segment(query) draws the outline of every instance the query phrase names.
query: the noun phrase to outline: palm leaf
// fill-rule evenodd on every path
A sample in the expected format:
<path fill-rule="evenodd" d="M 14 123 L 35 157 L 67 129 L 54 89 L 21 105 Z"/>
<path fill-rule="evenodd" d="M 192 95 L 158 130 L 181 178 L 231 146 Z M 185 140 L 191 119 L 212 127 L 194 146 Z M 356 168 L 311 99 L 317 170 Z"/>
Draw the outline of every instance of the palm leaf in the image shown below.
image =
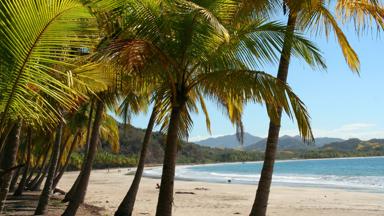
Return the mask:
<path fill-rule="evenodd" d="M 77 98 L 85 96 L 70 88 L 63 80 L 67 80 L 67 70 L 76 67 L 74 60 L 85 50 L 91 50 L 94 44 L 97 29 L 95 21 L 85 6 L 76 0 L 61 1 L 47 0 L 26 1 L 22 0 L 5 0 L 0 2 L 0 50 L 1 79 L 0 88 L 0 101 L 1 125 L 8 119 L 21 118 L 41 123 L 45 121 L 56 122 L 59 116 L 52 104 L 56 103 L 66 110 L 77 106 Z"/>

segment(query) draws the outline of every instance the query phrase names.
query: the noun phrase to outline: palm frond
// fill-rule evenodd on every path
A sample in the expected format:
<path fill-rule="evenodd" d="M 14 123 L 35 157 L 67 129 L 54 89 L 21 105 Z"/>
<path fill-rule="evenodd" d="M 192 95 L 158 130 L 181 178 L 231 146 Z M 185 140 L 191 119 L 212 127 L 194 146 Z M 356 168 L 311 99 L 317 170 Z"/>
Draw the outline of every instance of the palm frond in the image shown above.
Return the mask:
<path fill-rule="evenodd" d="M 278 109 L 281 107 L 290 118 L 295 118 L 297 122 L 301 136 L 306 140 L 312 140 L 313 137 L 310 126 L 310 118 L 305 106 L 301 100 L 295 95 L 289 87 L 272 76 L 266 73 L 248 70 L 231 70 L 227 71 L 218 71 L 214 73 L 206 74 L 200 83 L 201 88 L 203 89 L 204 95 L 217 101 L 221 104 L 228 106 L 228 112 L 232 119 L 237 120 L 241 119 L 242 107 L 245 102 L 254 102 L 267 105 L 269 117 L 276 122 L 278 118 Z M 240 127 L 240 122 L 238 122 Z"/>
<path fill-rule="evenodd" d="M 312 32 L 318 34 L 324 31 L 327 38 L 328 38 L 331 32 L 334 32 L 345 59 L 347 63 L 351 70 L 357 73 L 359 72 L 360 64 L 359 58 L 354 50 L 351 46 L 347 38 L 342 30 L 338 24 L 336 19 L 333 15 L 328 9 L 326 4 L 322 1 L 318 0 L 308 6 L 307 10 L 302 10 L 299 18 L 299 26 L 304 30 L 310 28 Z"/>
<path fill-rule="evenodd" d="M 336 12 L 339 19 L 344 23 L 351 21 L 355 24 L 355 29 L 359 32 L 365 30 L 371 29 L 372 25 L 372 22 L 375 22 L 378 30 L 384 30 L 384 8 L 380 1 L 373 0 L 338 0 L 336 4 Z"/>
<path fill-rule="evenodd" d="M 77 98 L 86 96 L 73 90 L 62 80 L 68 80 L 66 71 L 75 68 L 74 60 L 86 50 L 92 50 L 97 34 L 96 22 L 85 6 L 76 0 L 61 1 L 45 0 L 28 1 L 18 0 L 5 0 L 0 2 L 0 21 L 1 25 L 0 32 L 0 68 L 1 72 L 0 99 L 1 125 L 7 119 L 21 118 L 32 121 L 41 122 L 45 121 L 56 122 L 59 116 L 52 103 L 56 103 L 65 109 L 70 109 L 77 106 Z"/>

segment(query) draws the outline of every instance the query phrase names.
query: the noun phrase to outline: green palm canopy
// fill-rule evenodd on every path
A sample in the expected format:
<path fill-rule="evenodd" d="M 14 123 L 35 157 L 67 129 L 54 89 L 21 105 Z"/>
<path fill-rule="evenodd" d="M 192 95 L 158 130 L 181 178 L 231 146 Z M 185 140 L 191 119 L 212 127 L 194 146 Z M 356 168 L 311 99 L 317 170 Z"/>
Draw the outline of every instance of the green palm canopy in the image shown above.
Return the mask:
<path fill-rule="evenodd" d="M 276 116 L 276 105 L 282 106 L 288 115 L 297 119 L 301 134 L 306 140 L 312 138 L 309 122 L 309 117 L 304 105 L 289 87 L 259 69 L 266 63 L 276 62 L 284 40 L 285 27 L 277 22 L 267 22 L 266 18 L 253 15 L 249 16 L 239 16 L 243 6 L 242 2 L 233 0 L 217 1 L 148 1 L 134 1 L 126 0 L 119 8 L 123 16 L 116 16 L 121 24 L 120 34 L 109 41 L 109 45 L 100 52 L 104 52 L 102 60 L 111 63 L 120 70 L 129 71 L 134 76 L 146 80 L 153 85 L 157 106 L 161 106 L 158 121 L 163 123 L 163 130 L 167 129 L 172 107 L 177 106 L 177 99 L 185 96 L 186 104 L 181 123 L 180 136 L 185 137 L 192 125 L 190 113 L 197 112 L 200 108 L 207 116 L 207 127 L 210 125 L 204 100 L 210 99 L 219 105 L 241 132 L 241 115 L 244 104 L 250 102 L 263 103 L 267 104 L 269 115 L 273 120 Z M 320 53 L 313 44 L 300 35 L 295 35 L 293 42 L 294 51 L 297 56 L 301 57 L 311 65 L 325 67 Z"/>
<path fill-rule="evenodd" d="M 95 20 L 85 6 L 77 0 L 58 1 L 54 0 L 37 0 L 33 1 L 17 0 L 1 0 L 0 5 L 0 103 L 1 126 L 3 127 L 6 122 L 18 119 L 22 119 L 26 122 L 41 124 L 48 122 L 53 123 L 58 122 L 59 116 L 54 104 L 66 110 L 70 110 L 77 107 L 78 103 L 85 95 L 73 89 L 73 85 L 81 83 L 79 79 L 74 79 L 73 70 L 78 66 L 76 60 L 82 55 L 92 50 L 98 35 L 98 30 Z"/>

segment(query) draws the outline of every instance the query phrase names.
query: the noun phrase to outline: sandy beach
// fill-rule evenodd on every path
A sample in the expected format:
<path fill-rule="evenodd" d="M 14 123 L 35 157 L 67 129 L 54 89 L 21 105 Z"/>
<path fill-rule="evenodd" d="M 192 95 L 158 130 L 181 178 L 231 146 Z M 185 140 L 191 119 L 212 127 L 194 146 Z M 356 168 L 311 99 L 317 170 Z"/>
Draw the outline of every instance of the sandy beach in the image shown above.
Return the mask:
<path fill-rule="evenodd" d="M 268 214 L 269 215 L 280 216 L 357 216 L 384 215 L 384 194 L 348 191 L 340 189 L 297 187 L 292 187 L 272 186 Z M 175 181 L 174 216 L 215 216 L 238 215 L 248 215 L 255 195 L 256 185 L 225 184 L 183 181 Z M 85 202 L 89 204 L 105 208 L 106 212 L 102 213 L 111 216 L 125 195 L 133 178 L 133 175 L 127 175 L 127 169 L 100 170 L 94 170 L 92 173 Z M 157 179 L 143 178 L 141 184 L 135 207 L 134 215 L 154 215 L 158 196 L 158 191 L 155 184 L 161 181 Z M 73 183 L 79 172 L 67 172 L 61 181 L 59 187 L 67 191 Z M 177 192 L 192 192 L 195 194 L 177 194 Z"/>

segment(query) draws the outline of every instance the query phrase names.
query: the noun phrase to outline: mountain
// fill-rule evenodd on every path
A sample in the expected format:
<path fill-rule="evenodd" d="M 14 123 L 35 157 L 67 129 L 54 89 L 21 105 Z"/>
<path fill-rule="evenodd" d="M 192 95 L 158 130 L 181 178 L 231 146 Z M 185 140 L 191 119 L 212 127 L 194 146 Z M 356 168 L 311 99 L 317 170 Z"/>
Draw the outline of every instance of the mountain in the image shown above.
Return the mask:
<path fill-rule="evenodd" d="M 356 139 L 351 139 L 341 142 L 332 143 L 324 145 L 321 149 L 323 150 L 336 151 L 360 152 L 377 152 L 384 151 L 384 139 L 371 139 L 373 140 L 364 141 L 354 138 Z"/>
<path fill-rule="evenodd" d="M 379 156 L 384 156 L 384 139 L 374 139 L 367 141 L 356 139 L 343 140 L 335 138 L 316 138 L 316 145 L 311 145 L 303 144 L 299 136 L 282 136 L 280 139 L 280 148 L 276 155 L 276 159 L 296 159 L 319 158 L 352 157 Z M 263 160 L 266 139 L 255 137 L 249 134 L 245 134 L 245 142 L 247 146 L 242 149 L 218 148 L 213 148 L 192 143 L 184 142 L 180 142 L 177 159 L 178 164 L 210 163 L 225 162 L 254 161 Z M 93 166 L 95 168 L 127 167 L 136 166 L 141 147 L 141 143 L 145 133 L 145 129 L 140 129 L 129 125 L 127 126 L 119 125 L 120 145 L 120 152 L 113 152 L 107 140 L 101 140 L 101 146 L 95 159 Z M 151 139 L 147 154 L 146 162 L 150 164 L 159 164 L 163 162 L 165 136 L 158 132 L 152 132 Z M 69 167 L 70 170 L 77 170 L 81 168 L 84 153 L 84 149 L 79 149 L 71 155 L 71 159 Z M 238 146 L 229 143 L 238 143 L 234 135 L 230 136 L 221 137 L 222 141 L 231 140 L 236 142 L 228 141 L 228 145 Z M 249 144 L 251 139 L 259 140 L 253 144 Z M 328 142 L 332 143 L 324 144 Z"/>
<path fill-rule="evenodd" d="M 263 155 L 262 152 L 246 152 L 235 149 L 213 148 L 192 143 L 186 142 L 180 142 L 177 161 L 179 163 L 204 163 L 225 162 L 244 161 L 261 160 Z M 120 149 L 119 153 L 113 153 L 107 140 L 102 140 L 102 148 L 101 152 L 108 153 L 106 157 L 113 158 L 112 154 L 126 157 L 127 158 L 132 158 L 136 161 L 140 151 L 143 138 L 145 134 L 145 130 L 128 125 L 124 126 L 119 124 L 120 145 Z M 151 137 L 146 159 L 146 163 L 155 164 L 163 163 L 164 150 L 165 136 L 158 132 L 153 132 Z M 257 140 L 257 137 L 245 135 L 246 139 Z M 122 164 L 126 166 L 128 164 Z M 101 165 L 96 167 L 102 167 Z"/>
<path fill-rule="evenodd" d="M 308 149 L 306 150 L 315 149 L 321 147 L 329 143 L 335 143 L 339 142 L 344 141 L 343 139 L 335 138 L 324 137 L 316 138 L 314 143 L 304 143 L 301 138 L 300 136 L 290 136 L 286 135 L 279 138 L 279 150 L 297 150 Z M 256 150 L 263 151 L 265 148 L 266 143 L 267 139 L 266 138 L 261 140 L 260 141 L 246 147 L 245 149 L 248 150 Z"/>
<path fill-rule="evenodd" d="M 332 143 L 340 142 L 345 141 L 345 140 L 338 138 L 322 137 L 318 137 L 320 138 L 315 138 L 315 144 L 317 147 L 321 147 L 327 144 Z"/>
<path fill-rule="evenodd" d="M 208 139 L 195 142 L 197 144 L 202 146 L 206 146 L 216 148 L 227 148 L 238 149 L 242 147 L 240 143 L 237 138 L 236 134 L 232 135 L 229 135 L 212 138 L 208 138 Z M 246 147 L 261 140 L 263 139 L 260 137 L 254 136 L 248 133 L 244 133 L 244 137 L 243 146 Z"/>

